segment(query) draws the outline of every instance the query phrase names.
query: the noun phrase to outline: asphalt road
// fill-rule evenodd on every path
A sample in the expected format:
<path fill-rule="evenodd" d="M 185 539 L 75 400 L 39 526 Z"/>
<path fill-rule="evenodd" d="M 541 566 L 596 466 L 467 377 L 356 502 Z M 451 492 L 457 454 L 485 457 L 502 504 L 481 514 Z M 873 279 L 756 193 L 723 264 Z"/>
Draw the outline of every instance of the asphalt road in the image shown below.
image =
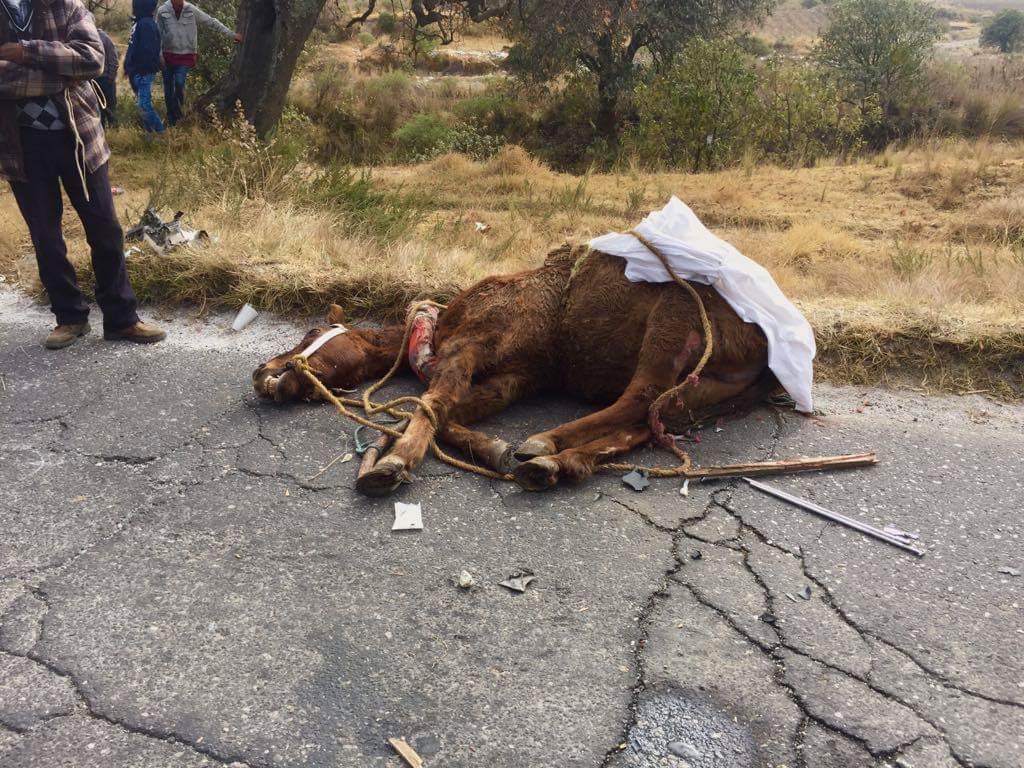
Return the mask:
<path fill-rule="evenodd" d="M 736 482 L 695 485 L 684 498 L 676 481 L 660 481 L 638 494 L 608 475 L 577 487 L 535 496 L 428 463 L 393 500 L 366 500 L 352 491 L 356 463 L 340 464 L 310 482 L 317 469 L 353 446 L 351 429 L 324 406 L 277 407 L 255 401 L 247 380 L 256 363 L 296 341 L 296 327 L 262 317 L 245 332 L 232 335 L 223 316 L 201 323 L 178 316 L 170 340 L 149 349 L 107 344 L 96 335 L 66 351 L 48 353 L 39 346 L 50 317 L 9 292 L 0 295 L 0 766 L 90 768 L 400 766 L 386 739 L 403 737 L 434 767 L 492 768 L 786 766 L 793 768 L 1024 766 L 1024 584 L 1020 516 L 1024 493 L 1024 409 L 982 399 L 818 386 L 819 420 L 761 412 L 704 432 L 695 454 L 704 463 L 876 449 L 882 461 L 875 469 L 781 478 L 775 484 L 848 514 L 920 533 L 928 556 L 916 558 L 772 500 Z M 519 406 L 486 428 L 514 439 L 584 412 L 577 403 L 540 402 Z M 425 531 L 391 533 L 395 500 L 422 502 Z M 537 575 L 525 594 L 511 594 L 498 583 L 522 568 Z M 463 568 L 477 581 L 467 592 L 454 583 Z"/>

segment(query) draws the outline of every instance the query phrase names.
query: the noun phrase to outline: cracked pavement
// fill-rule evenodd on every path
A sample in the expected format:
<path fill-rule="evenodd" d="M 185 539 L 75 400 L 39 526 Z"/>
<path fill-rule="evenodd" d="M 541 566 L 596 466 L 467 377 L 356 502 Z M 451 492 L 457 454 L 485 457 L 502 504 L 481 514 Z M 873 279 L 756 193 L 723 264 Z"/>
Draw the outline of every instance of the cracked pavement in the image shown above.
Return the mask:
<path fill-rule="evenodd" d="M 354 461 L 312 477 L 334 457 L 353 448 L 352 428 L 324 406 L 276 407 L 254 399 L 247 379 L 253 366 L 296 341 L 297 326 L 263 317 L 239 335 L 225 331 L 230 319 L 174 317 L 169 342 L 149 348 L 110 345 L 95 336 L 60 353 L 39 347 L 50 316 L 12 292 L 0 292 L 0 481 L 0 765 L 5 767 L 401 766 L 386 739 L 406 738 L 432 766 L 671 768 L 1020 767 L 1024 762 L 1024 628 L 1021 611 L 1024 556 L 1017 516 L 1024 500 L 1024 408 L 983 399 L 818 386 L 820 419 L 764 411 L 704 431 L 693 453 L 706 464 L 875 449 L 882 460 L 876 468 L 771 479 L 774 484 L 854 517 L 920 532 L 928 555 L 921 560 L 771 499 L 736 481 L 691 485 L 688 498 L 669 480 L 636 494 L 610 475 L 541 495 L 463 475 L 430 461 L 392 500 L 368 500 L 353 493 Z M 512 440 L 586 412 L 579 403 L 547 401 L 521 404 L 484 428 Z M 424 532 L 391 533 L 394 500 L 423 503 Z M 497 583 L 524 567 L 539 577 L 523 595 L 511 594 Z M 478 584 L 466 592 L 454 583 L 465 568 Z M 665 464 L 665 457 L 648 449 L 639 460 Z"/>

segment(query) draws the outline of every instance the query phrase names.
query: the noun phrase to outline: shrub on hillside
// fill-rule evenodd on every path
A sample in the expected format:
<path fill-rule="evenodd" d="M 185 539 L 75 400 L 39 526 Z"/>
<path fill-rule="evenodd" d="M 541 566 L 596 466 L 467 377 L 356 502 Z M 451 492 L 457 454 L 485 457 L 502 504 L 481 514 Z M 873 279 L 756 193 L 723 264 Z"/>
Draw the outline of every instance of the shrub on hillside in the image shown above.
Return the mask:
<path fill-rule="evenodd" d="M 443 153 L 445 148 L 451 143 L 453 136 L 453 128 L 443 116 L 436 113 L 422 113 L 413 116 L 399 127 L 393 134 L 393 139 L 396 146 L 396 153 L 401 159 L 417 161 L 428 159 Z"/>
<path fill-rule="evenodd" d="M 860 150 L 867 117 L 877 117 L 877 112 L 849 108 L 840 89 L 812 65 L 775 58 L 761 65 L 753 61 L 735 44 L 724 41 L 690 43 L 670 69 L 658 76 L 638 93 L 639 121 L 630 138 L 638 155 L 649 165 L 682 167 L 696 172 L 735 164 L 747 156 L 794 165 L 805 165 L 825 155 L 843 155 Z"/>
<path fill-rule="evenodd" d="M 398 28 L 398 20 L 395 14 L 388 12 L 381 12 L 377 19 L 376 28 L 382 33 L 390 35 L 395 33 Z"/>
<path fill-rule="evenodd" d="M 506 142 L 518 143 L 528 137 L 535 127 L 528 105 L 514 92 L 504 87 L 500 87 L 485 93 L 471 96 L 455 103 L 453 110 L 462 122 L 476 126 L 482 133 L 503 138 Z"/>
<path fill-rule="evenodd" d="M 237 47 L 233 40 L 213 31 L 204 29 L 198 36 L 198 58 L 194 72 L 202 82 L 198 90 L 201 91 L 219 81 L 227 72 Z M 203 0 L 201 7 L 204 11 L 220 20 L 228 27 L 234 29 L 238 14 L 239 0 Z"/>
<path fill-rule="evenodd" d="M 942 30 L 933 8 L 921 0 L 840 0 L 830 9 L 830 22 L 814 52 L 814 59 L 824 67 L 847 96 L 867 113 L 879 108 L 884 119 L 876 125 L 873 143 L 880 148 L 893 138 L 910 133 L 917 127 L 907 119 L 914 114 L 912 106 L 924 81 L 925 65 Z"/>
<path fill-rule="evenodd" d="M 759 111 L 756 119 L 759 126 L 756 136 L 758 154 L 765 158 L 791 165 L 807 165 L 822 157 L 846 155 L 862 149 L 865 127 L 878 118 L 878 110 L 852 109 L 845 102 L 843 93 L 818 70 L 801 62 L 788 62 L 775 58 L 759 71 Z"/>
<path fill-rule="evenodd" d="M 761 128 L 751 116 L 758 110 L 757 75 L 753 64 L 743 50 L 733 41 L 710 41 L 695 39 L 688 44 L 665 71 L 637 91 L 636 98 L 639 122 L 633 133 L 633 142 L 640 156 L 650 163 L 687 168 L 694 172 L 721 167 L 738 161 L 752 141 L 754 132 Z"/>
<path fill-rule="evenodd" d="M 574 77 L 569 79 L 563 88 L 549 95 L 541 107 L 541 112 L 534 135 L 524 143 L 528 149 L 556 169 L 582 171 L 595 162 L 601 165 L 607 164 L 609 150 L 605 140 L 599 137 L 595 121 L 598 108 L 598 95 L 596 86 L 586 77 Z"/>
<path fill-rule="evenodd" d="M 1019 50 L 1024 46 L 1024 12 L 1014 9 L 1006 9 L 998 13 L 987 22 L 983 28 L 980 39 L 981 44 L 998 48 L 1001 53 L 1008 53 Z"/>

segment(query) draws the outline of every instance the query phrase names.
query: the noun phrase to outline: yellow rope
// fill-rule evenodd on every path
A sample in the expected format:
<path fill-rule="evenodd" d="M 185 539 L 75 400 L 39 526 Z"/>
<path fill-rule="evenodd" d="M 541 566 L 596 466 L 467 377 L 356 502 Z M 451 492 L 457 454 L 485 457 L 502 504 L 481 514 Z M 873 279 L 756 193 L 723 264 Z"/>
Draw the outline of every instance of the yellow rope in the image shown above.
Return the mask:
<path fill-rule="evenodd" d="M 432 306 L 444 310 L 444 305 L 431 301 L 421 301 L 411 307 L 402 343 L 392 368 L 378 381 L 364 391 L 361 399 L 339 397 L 321 382 L 303 355 L 296 355 L 291 361 L 294 369 L 307 378 L 322 397 L 333 404 L 341 415 L 359 424 L 396 438 L 404 433 L 387 425 L 372 421 L 367 417 L 385 412 L 399 421 L 411 419 L 412 414 L 399 409 L 400 404 L 412 403 L 424 411 L 436 434 L 438 419 L 431 407 L 421 398 L 414 396 L 402 396 L 383 403 L 375 403 L 370 398 L 392 378 L 401 366 L 412 331 L 415 314 L 421 307 Z M 629 463 L 609 463 L 597 465 L 597 471 L 618 473 L 639 470 L 654 478 L 688 477 L 692 478 L 737 476 L 751 474 L 776 474 L 777 470 L 792 471 L 815 469 L 867 466 L 876 462 L 875 454 L 859 454 L 780 462 L 765 462 L 717 467 L 694 468 L 690 456 L 673 443 L 666 446 L 681 461 L 677 467 L 650 467 Z M 658 258 L 675 282 L 688 291 L 698 307 L 705 340 L 704 352 L 691 373 L 681 382 L 662 393 L 651 405 L 648 416 L 653 420 L 660 419 L 660 408 L 685 388 L 694 384 L 713 354 L 713 328 L 702 299 L 690 283 L 678 277 L 662 253 L 634 230 L 633 235 Z M 435 433 L 428 442 L 432 453 L 440 462 L 492 479 L 514 481 L 514 475 L 501 473 L 452 457 L 438 446 Z M 362 408 L 366 417 L 354 412 L 349 408 Z"/>
<path fill-rule="evenodd" d="M 294 370 L 306 377 L 322 397 L 333 404 L 341 415 L 357 423 L 397 438 L 401 437 L 402 432 L 383 424 L 372 421 L 368 417 L 384 412 L 399 420 L 410 419 L 413 414 L 399 410 L 398 406 L 408 403 L 414 404 L 425 413 L 435 433 L 438 425 L 437 417 L 430 405 L 421 398 L 414 396 L 401 396 L 384 403 L 376 403 L 371 400 L 372 396 L 391 379 L 400 368 L 412 330 L 415 313 L 422 307 L 431 306 L 444 310 L 445 306 L 432 301 L 421 301 L 410 308 L 408 321 L 398 355 L 390 370 L 379 380 L 364 391 L 360 400 L 338 397 L 320 381 L 304 356 L 298 354 L 291 360 Z M 437 444 L 436 435 L 432 435 L 429 442 L 432 453 L 438 460 L 457 468 L 489 478 L 510 481 L 514 479 L 512 475 L 497 472 L 459 459 L 448 454 Z M 362 408 L 366 417 L 354 412 L 349 408 Z"/>
<path fill-rule="evenodd" d="M 304 357 L 298 354 L 292 359 L 293 369 L 307 378 L 321 396 L 333 405 L 341 415 L 357 423 L 397 438 L 401 436 L 401 432 L 389 426 L 372 421 L 369 417 L 385 412 L 397 420 L 410 419 L 412 414 L 398 409 L 403 404 L 413 404 L 425 413 L 435 433 L 430 439 L 430 449 L 437 459 L 454 467 L 492 479 L 514 481 L 514 475 L 501 473 L 455 458 L 441 449 L 436 440 L 438 421 L 433 409 L 422 398 L 414 396 L 402 396 L 383 403 L 372 402 L 372 396 L 390 381 L 400 369 L 413 328 L 413 321 L 417 310 L 429 306 L 444 310 L 446 305 L 424 299 L 410 307 L 405 330 L 397 357 L 387 373 L 364 391 L 360 400 L 339 397 L 321 382 Z M 662 253 L 641 235 L 634 231 L 633 235 L 658 258 L 676 283 L 688 291 L 698 307 L 704 332 L 705 344 L 704 353 L 690 374 L 679 384 L 662 393 L 654 402 L 649 410 L 652 420 L 658 417 L 663 404 L 697 379 L 713 353 L 712 326 L 701 297 L 690 283 L 678 277 Z M 681 461 L 677 467 L 644 467 L 636 464 L 610 463 L 599 465 L 597 469 L 604 472 L 626 472 L 641 469 L 650 476 L 662 478 L 687 476 L 692 467 L 692 460 L 688 454 L 673 444 L 665 446 Z M 349 408 L 362 408 L 365 417 L 356 413 Z"/>
<path fill-rule="evenodd" d="M 677 397 L 686 387 L 696 384 L 714 351 L 713 338 L 713 328 L 702 298 L 692 285 L 678 276 L 671 266 L 664 254 L 635 229 L 628 233 L 633 236 L 658 259 L 675 282 L 689 293 L 698 308 L 705 342 L 703 354 L 687 377 L 657 397 L 649 409 L 649 420 L 653 430 L 655 425 L 661 422 L 660 415 L 662 407 L 673 398 Z M 680 462 L 676 468 L 647 468 L 632 464 L 618 463 L 610 463 L 599 466 L 602 471 L 611 472 L 642 470 L 651 476 L 661 478 L 687 476 L 693 466 L 691 456 L 673 443 L 658 442 L 677 456 Z"/>

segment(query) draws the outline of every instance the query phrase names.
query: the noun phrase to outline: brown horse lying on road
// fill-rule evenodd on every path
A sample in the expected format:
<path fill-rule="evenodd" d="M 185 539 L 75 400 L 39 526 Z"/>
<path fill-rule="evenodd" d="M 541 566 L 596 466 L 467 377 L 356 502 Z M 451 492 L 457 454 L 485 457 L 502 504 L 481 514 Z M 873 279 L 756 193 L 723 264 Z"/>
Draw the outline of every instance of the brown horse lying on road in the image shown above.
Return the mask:
<path fill-rule="evenodd" d="M 673 283 L 632 283 L 624 275 L 624 259 L 566 245 L 550 254 L 539 269 L 484 279 L 456 297 L 439 318 L 434 339 L 436 361 L 424 400 L 434 412 L 438 423 L 438 438 L 500 472 L 513 471 L 517 482 L 528 490 L 542 490 L 564 479 L 576 483 L 589 476 L 597 464 L 652 439 L 648 411 L 656 398 L 692 371 L 705 348 L 699 310 L 691 295 Z M 679 401 L 667 404 L 662 416 L 672 430 L 754 405 L 779 387 L 767 366 L 767 340 L 758 325 L 745 323 L 712 287 L 695 284 L 713 327 L 713 353 L 696 386 L 684 390 Z M 308 357 L 309 366 L 327 387 L 348 389 L 384 375 L 403 351 L 404 325 L 374 329 L 353 329 L 335 336 Z M 466 428 L 469 424 L 497 413 L 522 397 L 554 391 L 608 405 L 594 414 L 529 437 L 514 453 L 504 441 Z M 358 483 L 359 490 L 372 495 L 388 494 L 423 460 L 435 429 L 421 409 L 392 448 Z M 256 393 L 279 402 L 318 399 L 315 388 L 288 363 L 330 329 L 312 329 L 296 348 L 259 366 L 252 375 Z M 344 311 L 332 304 L 327 322 L 340 325 Z"/>

